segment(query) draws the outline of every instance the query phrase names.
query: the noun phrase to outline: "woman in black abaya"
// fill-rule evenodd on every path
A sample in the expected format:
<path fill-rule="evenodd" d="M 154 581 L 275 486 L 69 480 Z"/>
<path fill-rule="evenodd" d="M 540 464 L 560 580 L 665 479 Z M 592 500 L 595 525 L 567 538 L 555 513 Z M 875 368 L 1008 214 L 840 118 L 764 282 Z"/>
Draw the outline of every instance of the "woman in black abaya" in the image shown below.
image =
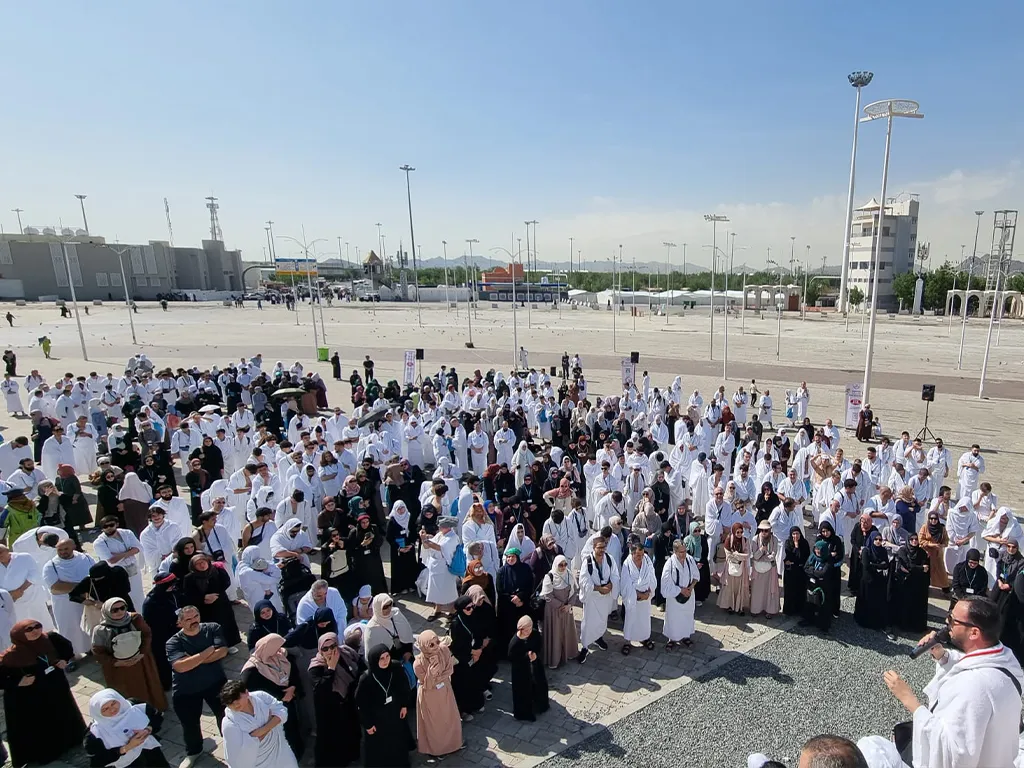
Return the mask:
<path fill-rule="evenodd" d="M 832 525 L 827 521 L 822 521 L 819 526 L 819 541 L 824 541 L 828 554 L 830 567 L 826 576 L 829 588 L 825 590 L 828 599 L 827 606 L 833 618 L 839 618 L 841 607 L 840 596 L 842 578 L 841 569 L 845 556 L 845 546 L 843 540 L 836 534 Z"/>
<path fill-rule="evenodd" d="M 380 644 L 370 649 L 368 656 L 368 668 L 359 681 L 356 691 L 356 701 L 365 741 L 365 753 L 363 763 L 366 768 L 396 768 L 410 765 L 410 751 L 415 748 L 408 717 L 412 697 L 407 676 L 398 663 L 393 661 L 386 646 Z"/>
<path fill-rule="evenodd" d="M 464 721 L 468 722 L 473 719 L 472 714 L 482 708 L 484 703 L 484 690 L 482 669 L 477 666 L 483 655 L 483 639 L 474 617 L 475 606 L 471 597 L 463 595 L 454 602 L 455 614 L 449 626 L 450 644 L 449 649 L 457 661 L 452 675 L 451 682 L 457 705 Z"/>
<path fill-rule="evenodd" d="M 318 652 L 310 662 L 308 670 L 312 684 L 317 733 L 315 745 L 314 764 L 318 768 L 333 768 L 337 766 L 346 766 L 359 759 L 361 736 L 355 698 L 356 686 L 362 672 L 362 655 L 347 643 L 350 638 L 360 634 L 357 629 L 351 627 L 346 632 L 346 643 L 340 643 L 337 635 L 332 632 L 321 635 L 318 642 Z"/>
<path fill-rule="evenodd" d="M 511 682 L 513 698 L 513 714 L 516 720 L 534 721 L 537 714 L 547 711 L 549 707 L 549 696 L 548 685 L 542 659 L 542 644 L 540 634 L 534 629 L 533 622 L 529 616 L 524 616 L 518 622 L 516 635 L 511 641 L 508 648 L 508 656 L 511 667 Z"/>
<path fill-rule="evenodd" d="M 881 543 L 881 534 L 876 530 L 872 530 L 867 536 L 860 553 L 861 565 L 861 578 L 855 606 L 854 619 L 859 625 L 871 629 L 883 629 L 889 620 L 887 604 L 889 561 L 888 553 Z"/>
<path fill-rule="evenodd" d="M 911 533 L 906 544 L 898 549 L 894 557 L 889 578 L 888 597 L 891 627 L 919 633 L 927 630 L 928 595 L 930 578 L 928 554 L 920 547 L 917 533 Z"/>
<path fill-rule="evenodd" d="M 496 585 L 498 604 L 496 608 L 497 614 L 496 650 L 501 658 L 505 656 L 512 638 L 516 633 L 519 619 L 530 612 L 530 598 L 533 592 L 533 575 L 530 567 L 520 560 L 520 549 L 513 547 L 505 551 L 505 563 L 498 571 Z"/>
<path fill-rule="evenodd" d="M 158 578 L 143 602 L 142 615 L 152 632 L 151 645 L 153 656 L 164 690 L 170 690 L 172 683 L 172 670 L 166 654 L 166 642 L 178 631 L 176 611 L 186 604 L 181 594 L 180 582 L 172 573 Z"/>
<path fill-rule="evenodd" d="M 55 632 L 45 633 L 37 619 L 24 619 L 14 624 L 10 632 L 12 644 L 0 657 L 0 683 L 4 690 L 4 707 L 11 760 L 16 767 L 30 763 L 45 764 L 56 760 L 67 750 L 81 743 L 86 727 L 72 693 L 65 671 L 68 662 L 75 657 L 71 642 Z"/>
<path fill-rule="evenodd" d="M 230 575 L 219 565 L 213 564 L 207 555 L 198 553 L 189 562 L 190 573 L 185 577 L 183 591 L 186 604 L 196 606 L 199 610 L 201 621 L 219 623 L 226 645 L 229 649 L 242 641 L 227 592 L 230 585 Z"/>
<path fill-rule="evenodd" d="M 1024 652 L 1024 636 L 1021 625 L 1024 620 L 1024 611 L 1021 606 L 1024 594 L 1015 588 L 1020 574 L 1024 573 L 1024 555 L 1020 553 L 1018 541 L 1010 538 L 1005 546 L 1006 551 L 996 562 L 996 584 L 990 592 L 991 598 L 999 608 L 1003 621 L 1003 627 L 1000 639 L 1003 644 L 1010 649 L 1019 660 Z M 1024 587 L 1024 582 L 1019 586 Z"/>
<path fill-rule="evenodd" d="M 683 538 L 683 543 L 687 551 L 697 563 L 698 567 L 699 579 L 694 588 L 694 596 L 698 605 L 703 602 L 709 597 L 711 590 L 711 579 L 709 561 L 709 541 L 702 521 L 697 520 L 690 523 L 689 528 L 689 535 Z M 666 524 L 671 525 L 672 519 Z"/>
<path fill-rule="evenodd" d="M 804 569 L 810 554 L 810 546 L 799 527 L 793 526 L 784 547 L 783 596 L 783 613 L 787 615 L 799 615 L 803 614 L 807 596 L 807 574 Z"/>

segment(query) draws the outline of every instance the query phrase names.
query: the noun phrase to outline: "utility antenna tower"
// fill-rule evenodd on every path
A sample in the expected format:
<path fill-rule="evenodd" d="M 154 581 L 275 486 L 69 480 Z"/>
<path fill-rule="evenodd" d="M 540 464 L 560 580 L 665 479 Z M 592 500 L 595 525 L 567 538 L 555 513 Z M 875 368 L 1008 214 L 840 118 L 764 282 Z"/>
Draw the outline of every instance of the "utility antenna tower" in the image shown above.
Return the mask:
<path fill-rule="evenodd" d="M 916 259 L 919 263 L 917 274 L 923 274 L 925 262 L 929 260 L 930 256 L 930 242 L 928 243 L 919 243 L 918 246 Z"/>
<path fill-rule="evenodd" d="M 174 248 L 174 240 L 173 231 L 169 208 L 169 204 L 166 196 L 163 200 L 167 225 L 170 246 Z"/>
<path fill-rule="evenodd" d="M 210 212 L 210 228 L 211 240 L 218 241 L 223 241 L 223 238 L 218 215 L 219 206 L 217 202 L 218 198 L 210 196 L 206 198 L 207 202 L 206 206 Z"/>
<path fill-rule="evenodd" d="M 999 278 L 1000 273 L 1008 275 L 1012 258 L 1017 214 L 1018 210 L 1000 210 L 994 212 L 993 231 L 986 278 L 986 290 L 995 290 L 1000 283 Z"/>

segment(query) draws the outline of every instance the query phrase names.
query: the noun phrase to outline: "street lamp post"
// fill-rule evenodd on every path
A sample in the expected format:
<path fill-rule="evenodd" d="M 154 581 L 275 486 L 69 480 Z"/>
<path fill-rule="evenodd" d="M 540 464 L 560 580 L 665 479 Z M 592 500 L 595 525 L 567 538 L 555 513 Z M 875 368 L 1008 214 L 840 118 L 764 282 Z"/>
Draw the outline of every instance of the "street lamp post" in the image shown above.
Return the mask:
<path fill-rule="evenodd" d="M 267 238 L 268 244 L 267 257 L 268 261 L 273 258 L 271 230 L 270 225 L 264 227 Z"/>
<path fill-rule="evenodd" d="M 85 231 L 86 235 L 90 234 L 86 215 L 84 201 L 87 195 L 81 194 L 75 194 L 74 196 L 78 199 L 80 203 L 83 220 L 83 227 Z"/>
<path fill-rule="evenodd" d="M 865 122 L 884 118 L 887 122 L 887 128 L 881 190 L 873 259 L 873 270 L 871 300 L 871 313 L 866 351 L 862 398 L 863 402 L 870 402 L 870 390 L 875 332 L 877 315 L 881 257 L 883 237 L 882 236 L 885 213 L 887 180 L 890 152 L 893 118 L 900 117 L 920 119 L 925 116 L 919 112 L 919 103 L 909 100 L 883 100 L 867 105 L 864 109 L 865 117 L 860 119 Z"/>
<path fill-rule="evenodd" d="M 666 286 L 665 309 L 665 319 L 666 327 L 668 324 L 669 301 L 670 279 L 670 256 L 671 248 L 677 247 L 675 243 L 664 240 L 663 245 L 666 249 Z"/>
<path fill-rule="evenodd" d="M 442 239 L 445 283 L 446 311 L 450 311 L 449 283 L 446 249 L 447 241 Z"/>
<path fill-rule="evenodd" d="M 803 305 L 803 311 L 802 320 L 806 320 L 807 310 L 808 271 L 811 245 L 806 245 L 806 251 L 804 267 Z"/>
<path fill-rule="evenodd" d="M 617 327 L 616 318 L 618 310 L 618 302 L 616 292 L 616 255 L 613 249 L 612 262 L 612 299 L 613 339 L 613 352 L 617 352 L 616 342 L 617 340 Z M 621 243 L 619 249 L 619 254 L 621 258 Z"/>
<path fill-rule="evenodd" d="M 418 322 L 422 328 L 422 318 L 418 279 L 417 253 L 414 236 L 412 207 L 411 206 L 411 191 L 409 174 L 416 169 L 408 164 L 405 164 L 399 168 L 405 172 L 407 184 L 407 198 L 410 228 L 411 247 L 413 259 L 414 282 L 416 291 Z"/>
<path fill-rule="evenodd" d="M 854 200 L 856 159 L 860 116 L 861 90 L 870 83 L 873 77 L 873 73 L 866 71 L 857 71 L 848 75 L 848 81 L 856 90 L 856 99 L 853 142 L 852 148 L 847 210 L 844 229 L 843 246 L 841 265 L 841 279 L 838 305 L 841 312 L 848 313 L 849 256 Z"/>
<path fill-rule="evenodd" d="M 123 260 L 123 256 L 131 250 L 127 248 L 120 249 L 118 248 L 110 248 L 118 256 L 125 296 L 125 304 L 128 312 L 133 343 L 138 344 L 134 325 L 128 284 Z"/>
<path fill-rule="evenodd" d="M 310 248 L 318 242 L 327 242 L 326 238 L 319 238 L 307 243 L 303 224 L 302 229 L 302 240 L 290 236 L 282 235 L 275 236 L 279 239 L 283 239 L 291 242 L 297 245 L 302 249 L 304 256 L 304 263 L 306 271 L 314 336 L 314 360 L 316 357 L 316 353 L 319 346 L 319 339 L 316 324 L 316 310 L 313 304 L 313 292 L 311 274 L 311 267 L 309 263 L 309 256 Z M 298 325 L 297 295 L 294 292 L 294 273 L 293 275 L 292 282 L 296 303 L 296 324 Z"/>
<path fill-rule="evenodd" d="M 528 312 L 528 328 L 532 328 L 532 296 L 531 285 L 529 276 L 531 255 L 530 244 L 530 224 L 534 225 L 533 265 L 535 272 L 537 269 L 536 252 L 536 228 L 537 220 L 531 220 L 523 222 L 526 226 L 527 241 L 526 258 L 526 268 L 525 272 L 527 296 L 526 300 Z"/>
<path fill-rule="evenodd" d="M 58 237 L 59 240 L 67 274 L 77 327 L 79 335 L 82 352 L 84 360 L 89 360 L 84 337 L 84 333 L 81 322 L 79 308 L 77 302 L 77 297 L 74 284 L 74 280 L 70 266 L 70 260 L 66 249 L 67 242 L 64 237 Z M 64 227 L 55 228 L 55 231 L 60 232 Z"/>
<path fill-rule="evenodd" d="M 974 246 L 972 254 L 972 260 L 970 264 L 967 283 L 965 290 L 965 298 L 962 304 L 962 327 L 961 338 L 958 357 L 957 370 L 961 370 L 965 338 L 969 304 L 969 293 L 973 276 L 973 268 L 976 262 L 977 252 L 977 245 L 980 228 L 981 217 L 985 212 L 981 210 L 975 210 L 976 220 L 976 233 L 974 241 Z"/>
<path fill-rule="evenodd" d="M 709 214 L 705 214 L 704 218 L 706 222 L 711 222 L 713 226 L 712 261 L 710 295 L 709 353 L 709 359 L 713 360 L 713 334 L 715 278 L 715 269 L 717 254 L 717 223 L 730 221 L 725 215 Z M 684 259 L 685 257 L 685 243 L 684 245 Z"/>
<path fill-rule="evenodd" d="M 965 259 L 965 252 L 966 244 L 961 244 L 961 260 L 954 272 L 954 277 L 952 291 L 953 295 L 949 301 L 949 312 L 947 336 L 951 335 L 951 331 L 953 319 L 952 302 L 955 297 L 956 283 L 960 267 Z M 962 301 L 961 309 L 963 310 L 963 303 Z"/>
<path fill-rule="evenodd" d="M 472 255 L 472 245 L 480 241 L 476 239 L 466 239 L 466 242 L 469 246 L 469 254 L 464 253 L 466 271 L 468 298 L 469 304 L 473 304 L 473 291 L 470 280 L 470 258 Z M 467 305 L 467 315 L 469 339 L 468 345 L 471 349 L 473 347 L 472 332 L 472 313 L 469 305 Z"/>
<path fill-rule="evenodd" d="M 772 286 L 771 302 L 776 309 L 778 322 L 777 337 L 777 359 L 781 359 L 781 339 L 783 302 L 777 299 L 776 287 L 781 288 L 781 282 L 783 267 L 771 258 L 771 250 L 769 247 L 766 261 L 767 265 L 774 265 L 779 271 L 779 286 Z"/>
<path fill-rule="evenodd" d="M 633 331 L 635 334 L 636 328 L 636 309 L 635 294 L 636 290 L 635 283 L 636 269 L 635 252 L 632 258 L 632 267 L 631 271 L 632 281 L 631 285 L 632 301 L 632 307 L 631 311 L 633 318 L 632 322 L 633 324 Z"/>
<path fill-rule="evenodd" d="M 994 325 L 995 319 L 999 305 L 1001 305 L 1000 292 L 1000 287 L 1003 270 L 1002 269 L 1002 252 L 999 253 L 1000 262 L 997 267 L 997 277 L 995 287 L 995 292 L 993 298 L 993 304 L 991 308 L 985 349 L 979 381 L 979 387 L 978 398 L 984 398 L 985 381 L 989 359 Z M 994 254 L 989 254 L 990 263 Z"/>

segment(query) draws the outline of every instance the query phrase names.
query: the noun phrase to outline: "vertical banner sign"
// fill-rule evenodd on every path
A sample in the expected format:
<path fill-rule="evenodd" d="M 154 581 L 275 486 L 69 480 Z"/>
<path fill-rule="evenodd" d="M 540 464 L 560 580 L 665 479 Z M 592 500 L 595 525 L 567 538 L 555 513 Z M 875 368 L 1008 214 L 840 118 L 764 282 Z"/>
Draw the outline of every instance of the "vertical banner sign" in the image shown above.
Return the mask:
<path fill-rule="evenodd" d="M 621 379 L 622 389 L 625 390 L 631 385 L 635 384 L 635 366 L 628 357 L 621 360 Z"/>
<path fill-rule="evenodd" d="M 406 350 L 404 358 L 404 384 L 410 385 L 415 383 L 416 361 L 416 355 L 415 350 Z"/>
<path fill-rule="evenodd" d="M 862 404 L 862 383 L 848 383 L 845 388 L 846 409 L 845 410 L 845 427 L 848 429 L 856 429 Z"/>

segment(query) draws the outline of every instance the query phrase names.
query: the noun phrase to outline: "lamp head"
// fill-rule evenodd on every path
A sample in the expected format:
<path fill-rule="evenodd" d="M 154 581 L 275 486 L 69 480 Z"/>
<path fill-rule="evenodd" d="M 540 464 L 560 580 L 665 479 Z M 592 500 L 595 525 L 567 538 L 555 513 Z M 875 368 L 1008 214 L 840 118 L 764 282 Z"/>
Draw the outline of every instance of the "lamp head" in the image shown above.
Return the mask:
<path fill-rule="evenodd" d="M 851 86 L 859 88 L 866 86 L 873 80 L 873 73 L 868 71 L 854 71 L 847 76 Z"/>

